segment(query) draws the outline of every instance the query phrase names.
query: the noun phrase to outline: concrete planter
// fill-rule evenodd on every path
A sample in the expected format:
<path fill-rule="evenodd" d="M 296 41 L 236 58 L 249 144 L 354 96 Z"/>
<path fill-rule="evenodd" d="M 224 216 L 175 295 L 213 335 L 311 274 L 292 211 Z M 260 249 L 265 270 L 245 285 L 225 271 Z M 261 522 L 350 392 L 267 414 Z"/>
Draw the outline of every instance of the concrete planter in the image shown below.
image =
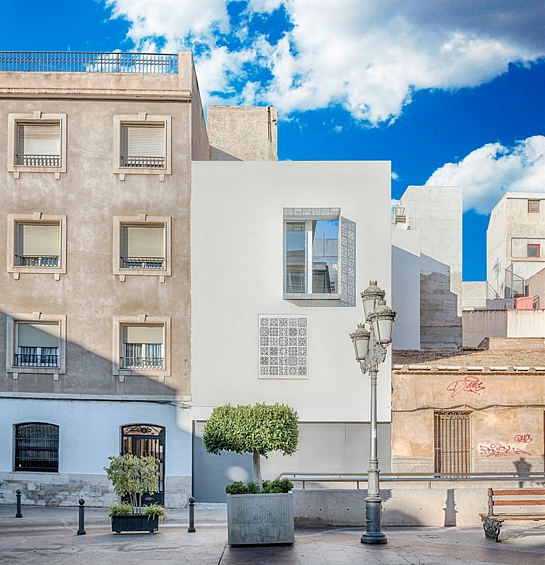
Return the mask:
<path fill-rule="evenodd" d="M 147 532 L 152 533 L 158 530 L 159 516 L 150 517 L 143 515 L 111 515 L 112 525 L 112 531 L 117 533 L 126 532 Z"/>
<path fill-rule="evenodd" d="M 277 494 L 255 494 L 227 495 L 228 544 L 233 545 L 289 544 L 294 543 L 294 526 L 293 497 L 292 493 L 281 493 Z"/>

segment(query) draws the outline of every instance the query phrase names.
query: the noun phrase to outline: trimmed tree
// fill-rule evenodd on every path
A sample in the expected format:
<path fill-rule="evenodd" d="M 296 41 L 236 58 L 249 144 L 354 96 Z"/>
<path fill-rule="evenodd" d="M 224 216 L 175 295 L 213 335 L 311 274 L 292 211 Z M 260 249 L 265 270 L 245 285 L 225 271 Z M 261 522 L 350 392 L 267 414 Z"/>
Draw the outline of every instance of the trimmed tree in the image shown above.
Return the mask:
<path fill-rule="evenodd" d="M 282 404 L 268 405 L 259 403 L 254 406 L 249 405 L 237 406 L 226 405 L 215 408 L 205 425 L 202 439 L 206 450 L 211 453 L 218 454 L 222 451 L 234 452 L 240 454 L 245 453 L 251 453 L 253 457 L 253 480 L 262 491 L 261 456 L 268 457 L 269 452 L 280 451 L 284 455 L 291 455 L 297 451 L 299 433 L 297 413 L 290 407 Z"/>

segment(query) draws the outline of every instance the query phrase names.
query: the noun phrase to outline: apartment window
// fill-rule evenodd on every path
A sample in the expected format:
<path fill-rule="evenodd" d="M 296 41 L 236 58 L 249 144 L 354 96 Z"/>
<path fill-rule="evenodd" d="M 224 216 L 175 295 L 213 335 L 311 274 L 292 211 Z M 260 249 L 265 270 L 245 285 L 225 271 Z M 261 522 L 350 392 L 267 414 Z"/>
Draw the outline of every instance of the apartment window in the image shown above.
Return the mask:
<path fill-rule="evenodd" d="M 15 453 L 14 470 L 25 472 L 58 472 L 59 446 L 59 428 L 57 425 L 44 423 L 23 423 L 15 426 Z"/>
<path fill-rule="evenodd" d="M 540 244 L 528 244 L 527 247 L 527 257 L 540 257 Z"/>
<path fill-rule="evenodd" d="M 434 416 L 434 449 L 435 453 L 434 462 L 434 472 L 442 474 L 461 474 L 470 472 L 470 455 L 471 451 L 470 430 L 470 421 L 471 413 L 460 411 L 437 411 Z"/>
<path fill-rule="evenodd" d="M 15 366 L 20 367 L 59 367 L 60 328 L 59 323 L 51 322 L 17 322 L 17 337 L 15 359 Z"/>
<path fill-rule="evenodd" d="M 339 214 L 333 217 L 317 217 L 313 216 L 309 218 L 285 219 L 284 226 L 284 245 L 285 249 L 284 260 L 284 294 L 293 294 L 318 295 L 322 297 L 330 296 L 338 299 L 340 293 L 339 264 Z"/>
<path fill-rule="evenodd" d="M 122 175 L 122 181 L 125 174 L 157 174 L 162 176 L 160 180 L 164 180 L 164 175 L 171 173 L 170 155 L 171 151 L 171 117 L 142 114 L 114 117 L 114 172 Z"/>
<path fill-rule="evenodd" d="M 130 317 L 118 317 L 114 319 L 114 334 L 116 338 L 114 345 L 115 355 L 117 359 L 114 363 L 114 374 L 119 375 L 122 382 L 125 376 L 154 375 L 163 377 L 170 375 L 169 349 L 170 337 L 170 318 L 164 317 L 151 317 L 144 315 Z"/>
<path fill-rule="evenodd" d="M 35 212 L 31 214 L 8 214 L 8 232 L 7 269 L 17 280 L 22 273 L 47 273 L 54 274 L 57 281 L 66 271 L 66 216 L 60 215 L 50 215 Z"/>
<path fill-rule="evenodd" d="M 533 200 L 529 199 L 528 202 L 528 213 L 540 213 L 540 200 Z"/>
<path fill-rule="evenodd" d="M 60 179 L 60 173 L 66 172 L 66 114 L 43 114 L 38 111 L 31 114 L 9 114 L 8 165 L 8 171 L 13 172 L 17 179 L 21 172 L 54 172 L 56 177 Z"/>
<path fill-rule="evenodd" d="M 10 354 L 6 356 L 6 371 L 13 374 L 14 379 L 19 378 L 19 374 L 53 374 L 55 379 L 58 380 L 58 376 L 65 373 L 66 316 L 45 315 L 38 312 L 31 314 L 11 314 L 7 316 L 7 340 L 6 347 Z"/>
<path fill-rule="evenodd" d="M 122 281 L 128 275 L 159 275 L 162 281 L 171 274 L 171 218 L 165 217 L 153 217 L 142 214 L 138 216 L 114 216 L 114 261 L 113 268 L 114 274 L 119 275 Z"/>

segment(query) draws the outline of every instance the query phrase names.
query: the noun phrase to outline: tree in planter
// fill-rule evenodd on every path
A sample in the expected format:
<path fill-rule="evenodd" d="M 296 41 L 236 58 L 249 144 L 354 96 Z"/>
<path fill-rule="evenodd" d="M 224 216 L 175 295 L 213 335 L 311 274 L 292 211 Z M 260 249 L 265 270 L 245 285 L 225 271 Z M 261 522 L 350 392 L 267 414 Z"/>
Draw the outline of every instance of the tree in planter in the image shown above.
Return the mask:
<path fill-rule="evenodd" d="M 297 414 L 291 407 L 282 404 L 268 405 L 259 403 L 254 406 L 246 405 L 234 407 L 230 405 L 226 405 L 215 408 L 205 425 L 202 439 L 206 450 L 211 453 L 219 455 L 222 450 L 241 454 L 245 452 L 253 454 L 253 480 L 258 486 L 258 490 L 262 492 L 263 484 L 261 473 L 261 456 L 267 457 L 270 452 L 281 451 L 283 455 L 292 455 L 297 449 L 299 435 Z"/>
<path fill-rule="evenodd" d="M 149 456 L 140 458 L 129 454 L 114 457 L 114 456 L 109 457 L 110 465 L 104 468 L 108 478 L 112 483 L 115 491 L 118 496 L 123 497 L 128 496 L 133 509 L 134 514 L 142 514 L 142 494 L 147 493 L 152 494 L 158 490 L 158 476 L 159 462 L 155 457 Z"/>

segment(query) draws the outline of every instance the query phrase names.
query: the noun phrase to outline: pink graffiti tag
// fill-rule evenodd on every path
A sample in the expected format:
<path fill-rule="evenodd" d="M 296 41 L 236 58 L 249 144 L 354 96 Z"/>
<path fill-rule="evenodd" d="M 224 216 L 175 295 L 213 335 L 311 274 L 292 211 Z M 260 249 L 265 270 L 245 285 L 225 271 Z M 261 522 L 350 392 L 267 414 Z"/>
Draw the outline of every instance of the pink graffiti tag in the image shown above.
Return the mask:
<path fill-rule="evenodd" d="M 447 386 L 446 390 L 451 392 L 451 398 L 452 398 L 462 392 L 467 392 L 476 394 L 480 396 L 480 391 L 485 389 L 483 384 L 477 377 L 473 376 L 466 376 L 465 378 L 454 381 Z"/>
<path fill-rule="evenodd" d="M 499 457 L 513 455 L 526 455 L 530 456 L 531 454 L 517 447 L 510 446 L 499 443 L 493 443 L 488 446 L 483 445 L 479 445 L 480 453 L 482 455 L 486 455 L 486 457 Z"/>
<path fill-rule="evenodd" d="M 533 440 L 530 434 L 519 434 L 514 437 L 514 441 L 527 444 L 532 442 Z"/>

